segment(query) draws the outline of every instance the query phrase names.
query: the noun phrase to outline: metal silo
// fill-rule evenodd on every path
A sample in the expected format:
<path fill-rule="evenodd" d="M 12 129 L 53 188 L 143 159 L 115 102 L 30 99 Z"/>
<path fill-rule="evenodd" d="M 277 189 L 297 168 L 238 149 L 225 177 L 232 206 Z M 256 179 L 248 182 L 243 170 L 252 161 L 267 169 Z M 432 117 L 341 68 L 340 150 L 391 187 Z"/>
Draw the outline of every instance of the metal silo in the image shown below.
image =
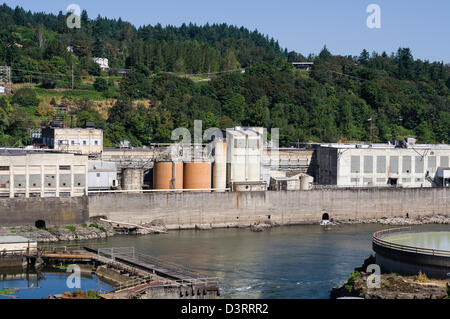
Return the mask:
<path fill-rule="evenodd" d="M 217 188 L 219 192 L 223 192 L 226 187 L 226 170 L 227 162 L 226 164 L 227 158 L 227 146 L 225 141 L 219 141 L 214 144 L 214 155 L 213 178 L 213 188 Z"/>
<path fill-rule="evenodd" d="M 160 161 L 155 163 L 153 170 L 153 181 L 154 189 L 166 190 L 171 189 L 183 189 L 183 162 L 167 161 Z"/>
<path fill-rule="evenodd" d="M 211 162 L 188 162 L 184 164 L 183 175 L 184 185 L 184 189 L 211 189 Z M 192 191 L 195 192 L 210 192 L 210 190 L 206 190 L 204 191 Z"/>
<path fill-rule="evenodd" d="M 122 181 L 122 189 L 125 190 L 138 190 L 142 189 L 142 187 L 144 179 L 144 170 L 139 168 L 126 168 L 123 170 Z"/>

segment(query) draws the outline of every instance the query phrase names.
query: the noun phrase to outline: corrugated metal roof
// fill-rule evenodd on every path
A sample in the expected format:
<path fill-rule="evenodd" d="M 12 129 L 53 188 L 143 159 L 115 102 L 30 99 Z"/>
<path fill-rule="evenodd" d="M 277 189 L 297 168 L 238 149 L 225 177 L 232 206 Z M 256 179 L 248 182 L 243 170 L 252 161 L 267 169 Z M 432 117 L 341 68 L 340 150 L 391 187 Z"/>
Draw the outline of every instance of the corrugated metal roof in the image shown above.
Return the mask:
<path fill-rule="evenodd" d="M 35 240 L 29 239 L 25 237 L 21 236 L 0 236 L 0 244 L 17 243 L 27 243 L 28 241 L 33 242 L 35 242 Z"/>

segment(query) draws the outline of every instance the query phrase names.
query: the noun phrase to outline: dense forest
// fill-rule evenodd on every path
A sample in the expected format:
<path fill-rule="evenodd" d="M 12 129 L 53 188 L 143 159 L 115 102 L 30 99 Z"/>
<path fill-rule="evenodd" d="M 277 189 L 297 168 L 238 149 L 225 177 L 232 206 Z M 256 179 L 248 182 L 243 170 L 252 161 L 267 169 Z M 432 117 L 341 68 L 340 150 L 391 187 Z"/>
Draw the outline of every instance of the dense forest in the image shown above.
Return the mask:
<path fill-rule="evenodd" d="M 306 56 L 280 47 L 277 41 L 256 31 L 224 24 L 203 25 L 184 24 L 179 27 L 155 25 L 136 28 L 128 22 L 100 17 L 91 20 L 86 11 L 81 12 L 81 29 L 69 29 L 66 24 L 67 14 L 32 13 L 19 7 L 14 9 L 4 5 L 0 8 L 0 65 L 9 65 L 12 71 L 13 95 L 0 97 L 0 145 L 23 145 L 27 139 L 27 128 L 48 124 L 55 113 L 55 106 L 67 106 L 75 125 L 83 125 L 89 120 L 105 130 L 105 145 L 112 146 L 125 138 L 137 146 L 170 141 L 170 132 L 177 127 L 192 128 L 194 119 L 203 120 L 203 128 L 213 127 L 226 128 L 235 125 L 251 125 L 280 128 L 281 145 L 286 146 L 291 142 L 322 141 L 326 142 L 359 140 L 378 142 L 385 142 L 413 135 L 422 143 L 450 143 L 450 66 L 440 62 L 415 60 L 409 48 L 400 48 L 394 53 L 369 53 L 364 49 L 359 56 L 334 56 L 325 46 L 319 54 Z M 98 97 L 114 101 L 104 114 L 92 103 Z M 291 64 L 295 61 L 315 62 L 311 71 L 295 70 Z M 92 57 L 105 57 L 109 59 L 109 71 L 104 71 L 93 61 Z M 75 91 L 79 96 L 69 95 L 73 84 Z"/>

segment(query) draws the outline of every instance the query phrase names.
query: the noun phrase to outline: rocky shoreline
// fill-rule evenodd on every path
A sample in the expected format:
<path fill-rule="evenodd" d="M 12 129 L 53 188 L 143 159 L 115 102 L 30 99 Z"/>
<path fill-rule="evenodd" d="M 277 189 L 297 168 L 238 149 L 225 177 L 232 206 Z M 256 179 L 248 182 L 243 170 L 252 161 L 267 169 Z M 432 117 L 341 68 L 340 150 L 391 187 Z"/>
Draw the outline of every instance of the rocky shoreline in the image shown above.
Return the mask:
<path fill-rule="evenodd" d="M 413 217 L 406 216 L 402 217 L 397 216 L 395 217 L 368 218 L 354 219 L 335 221 L 331 218 L 331 223 L 336 225 L 341 224 L 376 224 L 396 226 L 420 225 L 431 224 L 450 224 L 450 216 L 443 214 L 435 214 L 433 215 L 429 215 Z"/>
<path fill-rule="evenodd" d="M 90 239 L 102 239 L 124 233 L 124 229 L 119 229 L 109 222 L 103 221 L 99 219 L 91 219 L 88 223 L 77 225 L 52 226 L 44 229 L 39 229 L 32 226 L 0 227 L 0 236 L 8 236 L 19 235 L 42 243 L 46 243 L 62 241 L 89 240 Z M 137 228 L 126 229 L 126 234 L 145 235 L 160 232 L 165 232 L 165 226 L 157 222 L 157 225 L 146 225 L 153 228 L 146 228 L 144 224 L 142 228 L 136 227 Z"/>
<path fill-rule="evenodd" d="M 165 233 L 167 230 L 163 222 L 158 220 L 148 224 L 138 225 L 138 227 L 124 229 L 124 228 L 109 222 L 96 218 L 85 224 L 77 225 L 54 226 L 44 229 L 40 229 L 30 226 L 4 227 L 0 227 L 0 236 L 19 235 L 40 242 L 49 242 L 100 239 L 122 234 L 137 235 L 145 235 L 159 233 Z M 394 217 L 368 218 L 344 220 L 335 221 L 331 219 L 328 225 L 367 224 L 376 224 L 396 226 L 402 226 L 432 224 L 450 224 L 450 215 L 437 214 L 435 215 L 412 217 Z M 247 226 L 237 225 L 238 228 L 247 228 L 254 232 L 261 232 L 280 225 L 272 221 L 262 221 Z M 208 224 L 195 226 L 195 230 L 210 230 L 214 228 Z"/>
<path fill-rule="evenodd" d="M 450 287 L 446 280 L 437 280 L 428 278 L 426 275 L 420 273 L 414 276 L 404 276 L 394 273 L 381 274 L 380 288 L 369 288 L 367 285 L 367 279 L 372 274 L 364 272 L 369 264 L 375 263 L 375 256 L 370 256 L 361 267 L 355 269 L 350 275 L 347 281 L 343 285 L 331 289 L 330 296 L 331 299 L 344 298 L 352 297 L 352 298 L 375 299 L 450 299 Z"/>

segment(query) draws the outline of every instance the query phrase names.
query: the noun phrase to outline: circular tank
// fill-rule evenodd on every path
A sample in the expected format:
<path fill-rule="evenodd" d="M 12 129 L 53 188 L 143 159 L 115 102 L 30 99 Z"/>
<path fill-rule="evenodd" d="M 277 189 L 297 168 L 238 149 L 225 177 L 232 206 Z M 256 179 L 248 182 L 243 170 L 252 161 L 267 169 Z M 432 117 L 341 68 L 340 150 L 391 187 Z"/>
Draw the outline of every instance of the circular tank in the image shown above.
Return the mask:
<path fill-rule="evenodd" d="M 447 228 L 440 231 L 436 230 L 432 231 L 418 231 L 410 227 L 399 228 L 387 229 L 379 231 L 374 234 L 372 243 L 373 249 L 376 253 L 376 262 L 384 271 L 399 273 L 405 275 L 417 275 L 420 271 L 430 277 L 437 278 L 446 278 L 450 270 L 450 233 Z"/>
<path fill-rule="evenodd" d="M 226 164 L 227 146 L 225 141 L 219 141 L 215 143 L 214 153 L 215 152 L 214 158 L 213 173 L 213 188 L 220 189 L 215 192 L 224 192 L 226 187 Z"/>
<path fill-rule="evenodd" d="M 166 190 L 169 189 L 183 189 L 183 163 L 181 162 L 165 161 L 155 162 L 153 170 L 153 181 L 154 189 Z"/>
<path fill-rule="evenodd" d="M 184 164 L 183 176 L 184 184 L 184 189 L 211 189 L 211 162 L 189 162 Z M 203 191 L 192 191 L 195 192 L 211 192 L 208 190 Z"/>
<path fill-rule="evenodd" d="M 300 189 L 303 190 L 309 190 L 311 189 L 311 185 L 313 181 L 313 177 L 308 175 L 304 175 L 300 177 Z"/>
<path fill-rule="evenodd" d="M 133 168 L 127 168 L 123 170 L 122 181 L 122 189 L 125 190 L 138 190 L 142 189 L 142 187 L 144 179 L 144 171 L 143 169 Z"/>

